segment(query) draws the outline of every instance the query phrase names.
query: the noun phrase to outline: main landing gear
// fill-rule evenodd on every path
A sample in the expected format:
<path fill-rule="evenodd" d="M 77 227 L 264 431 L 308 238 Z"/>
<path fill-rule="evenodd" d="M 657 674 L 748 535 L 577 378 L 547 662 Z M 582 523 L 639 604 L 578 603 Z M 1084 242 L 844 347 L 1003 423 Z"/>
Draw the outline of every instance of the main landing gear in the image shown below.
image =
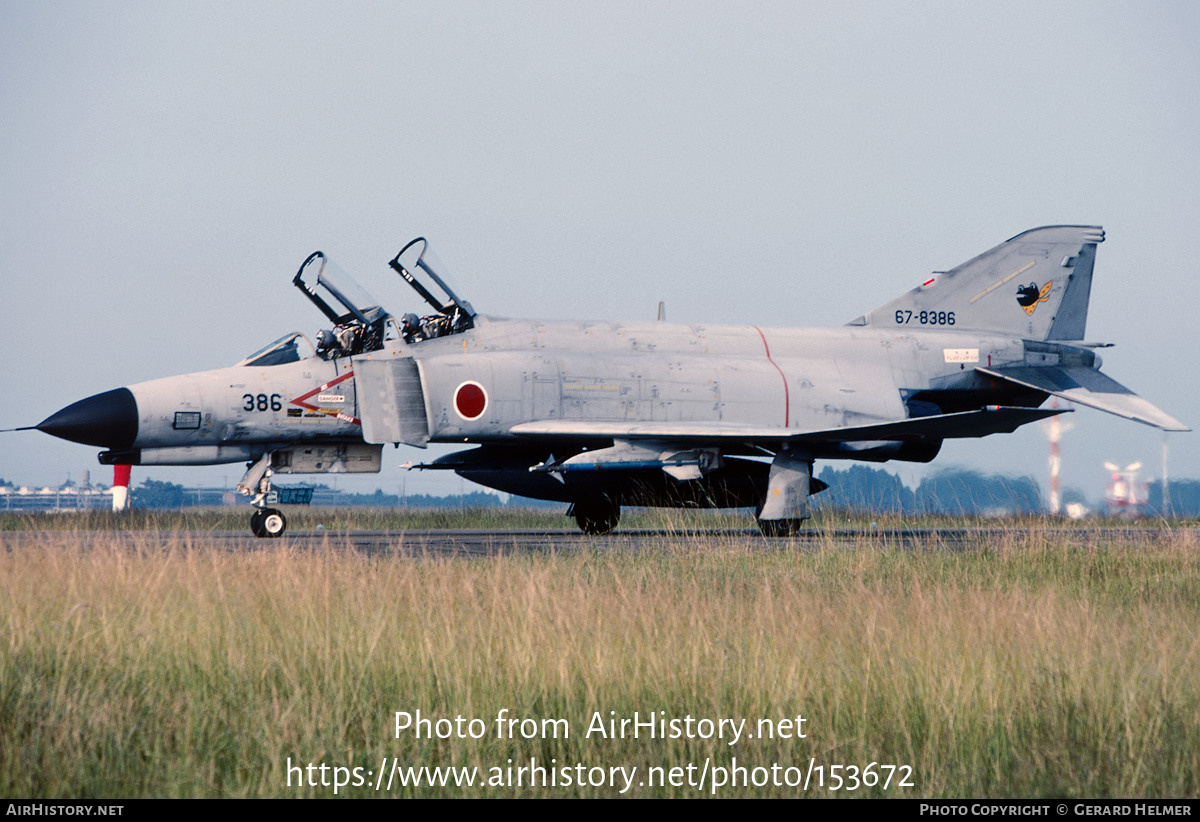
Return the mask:
<path fill-rule="evenodd" d="M 793 536 L 801 531 L 803 521 L 811 516 L 809 496 L 825 488 L 825 484 L 813 478 L 813 462 L 807 455 L 789 452 L 785 449 L 777 452 L 770 468 L 767 492 L 756 513 L 757 523 L 762 534 L 769 538 Z"/>
<path fill-rule="evenodd" d="M 766 520 L 757 518 L 757 524 L 763 536 L 770 538 L 794 536 L 801 531 L 804 520 L 800 519 L 788 519 Z"/>
<path fill-rule="evenodd" d="M 598 498 L 580 502 L 573 503 L 568 511 L 568 515 L 573 515 L 582 533 L 592 535 L 608 534 L 615 529 L 620 519 L 620 507 L 606 498 Z"/>

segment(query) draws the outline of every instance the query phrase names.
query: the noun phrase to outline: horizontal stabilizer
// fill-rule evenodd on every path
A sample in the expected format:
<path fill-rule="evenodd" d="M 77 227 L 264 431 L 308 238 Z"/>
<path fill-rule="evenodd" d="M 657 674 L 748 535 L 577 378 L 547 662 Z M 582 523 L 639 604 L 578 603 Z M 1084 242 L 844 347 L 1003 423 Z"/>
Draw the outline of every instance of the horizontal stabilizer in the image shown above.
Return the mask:
<path fill-rule="evenodd" d="M 1189 431 L 1188 427 L 1097 370 L 1081 366 L 1013 366 L 992 368 L 977 367 L 978 372 L 1051 394 L 1072 402 L 1091 407 L 1168 431 Z"/>

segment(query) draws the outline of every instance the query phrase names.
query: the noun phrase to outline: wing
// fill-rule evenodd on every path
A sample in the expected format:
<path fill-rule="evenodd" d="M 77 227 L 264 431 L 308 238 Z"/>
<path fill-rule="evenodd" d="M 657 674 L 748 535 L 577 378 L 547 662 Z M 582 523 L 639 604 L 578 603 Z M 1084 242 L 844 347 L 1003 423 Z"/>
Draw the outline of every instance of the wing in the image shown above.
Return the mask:
<path fill-rule="evenodd" d="M 810 444 L 980 437 L 996 433 L 1008 433 L 1023 425 L 1060 413 L 1064 410 L 997 406 L 990 406 L 978 410 L 905 419 L 875 424 L 800 431 L 782 428 L 708 423 L 632 423 L 593 421 L 549 420 L 520 423 L 510 428 L 512 434 L 530 438 L 554 438 L 686 441 L 697 444 L 714 445 L 733 442 L 757 443 L 773 449 L 785 444 Z"/>

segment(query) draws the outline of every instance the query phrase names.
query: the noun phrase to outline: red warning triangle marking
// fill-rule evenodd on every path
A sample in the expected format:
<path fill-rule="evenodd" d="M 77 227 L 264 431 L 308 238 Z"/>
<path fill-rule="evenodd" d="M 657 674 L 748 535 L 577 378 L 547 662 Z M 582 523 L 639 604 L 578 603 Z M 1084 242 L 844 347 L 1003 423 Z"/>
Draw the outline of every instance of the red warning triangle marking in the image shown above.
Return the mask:
<path fill-rule="evenodd" d="M 351 370 L 333 380 L 323 384 L 312 390 L 293 399 L 289 400 L 289 403 L 348 422 L 361 426 L 361 422 L 358 418 L 348 415 L 343 412 L 325 408 L 305 402 L 310 398 L 354 376 L 355 371 Z"/>

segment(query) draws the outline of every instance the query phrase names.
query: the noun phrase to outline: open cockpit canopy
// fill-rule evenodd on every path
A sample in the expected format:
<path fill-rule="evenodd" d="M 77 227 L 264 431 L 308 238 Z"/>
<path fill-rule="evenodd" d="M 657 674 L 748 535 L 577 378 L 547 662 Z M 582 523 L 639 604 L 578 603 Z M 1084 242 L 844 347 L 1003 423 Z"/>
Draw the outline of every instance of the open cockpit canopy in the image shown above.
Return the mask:
<path fill-rule="evenodd" d="M 314 252 L 303 262 L 292 281 L 333 325 L 332 329 L 320 331 L 316 337 L 315 354 L 325 359 L 356 355 L 381 349 L 385 341 L 402 336 L 405 342 L 412 343 L 462 332 L 474 327 L 476 314 L 470 303 L 460 298 L 450 285 L 444 267 L 434 254 L 425 238 L 417 238 L 407 244 L 389 264 L 402 278 L 433 310 L 421 316 L 411 312 L 395 319 L 348 274 L 320 251 Z M 273 358 L 269 364 L 285 361 L 279 358 L 292 355 L 282 351 L 271 352 L 274 346 L 287 346 L 287 340 L 280 340 L 242 362 L 247 365 L 257 358 Z"/>
<path fill-rule="evenodd" d="M 334 325 L 334 329 L 318 332 L 316 352 L 326 360 L 382 349 L 390 314 L 341 268 L 328 259 L 323 252 L 316 251 L 305 260 L 292 281 Z"/>
<path fill-rule="evenodd" d="M 320 251 L 315 251 L 305 260 L 293 280 L 293 284 L 300 288 L 328 319 L 338 325 L 344 325 L 356 321 L 368 325 L 384 318 L 388 315 L 373 298 L 339 266 L 332 262 Z"/>
<path fill-rule="evenodd" d="M 470 303 L 459 297 L 448 283 L 444 267 L 433 252 L 425 238 L 418 237 L 407 244 L 389 264 L 431 307 L 435 313 L 421 317 L 407 313 L 402 319 L 402 330 L 406 341 L 411 342 L 458 333 L 473 328 L 476 314 Z"/>

